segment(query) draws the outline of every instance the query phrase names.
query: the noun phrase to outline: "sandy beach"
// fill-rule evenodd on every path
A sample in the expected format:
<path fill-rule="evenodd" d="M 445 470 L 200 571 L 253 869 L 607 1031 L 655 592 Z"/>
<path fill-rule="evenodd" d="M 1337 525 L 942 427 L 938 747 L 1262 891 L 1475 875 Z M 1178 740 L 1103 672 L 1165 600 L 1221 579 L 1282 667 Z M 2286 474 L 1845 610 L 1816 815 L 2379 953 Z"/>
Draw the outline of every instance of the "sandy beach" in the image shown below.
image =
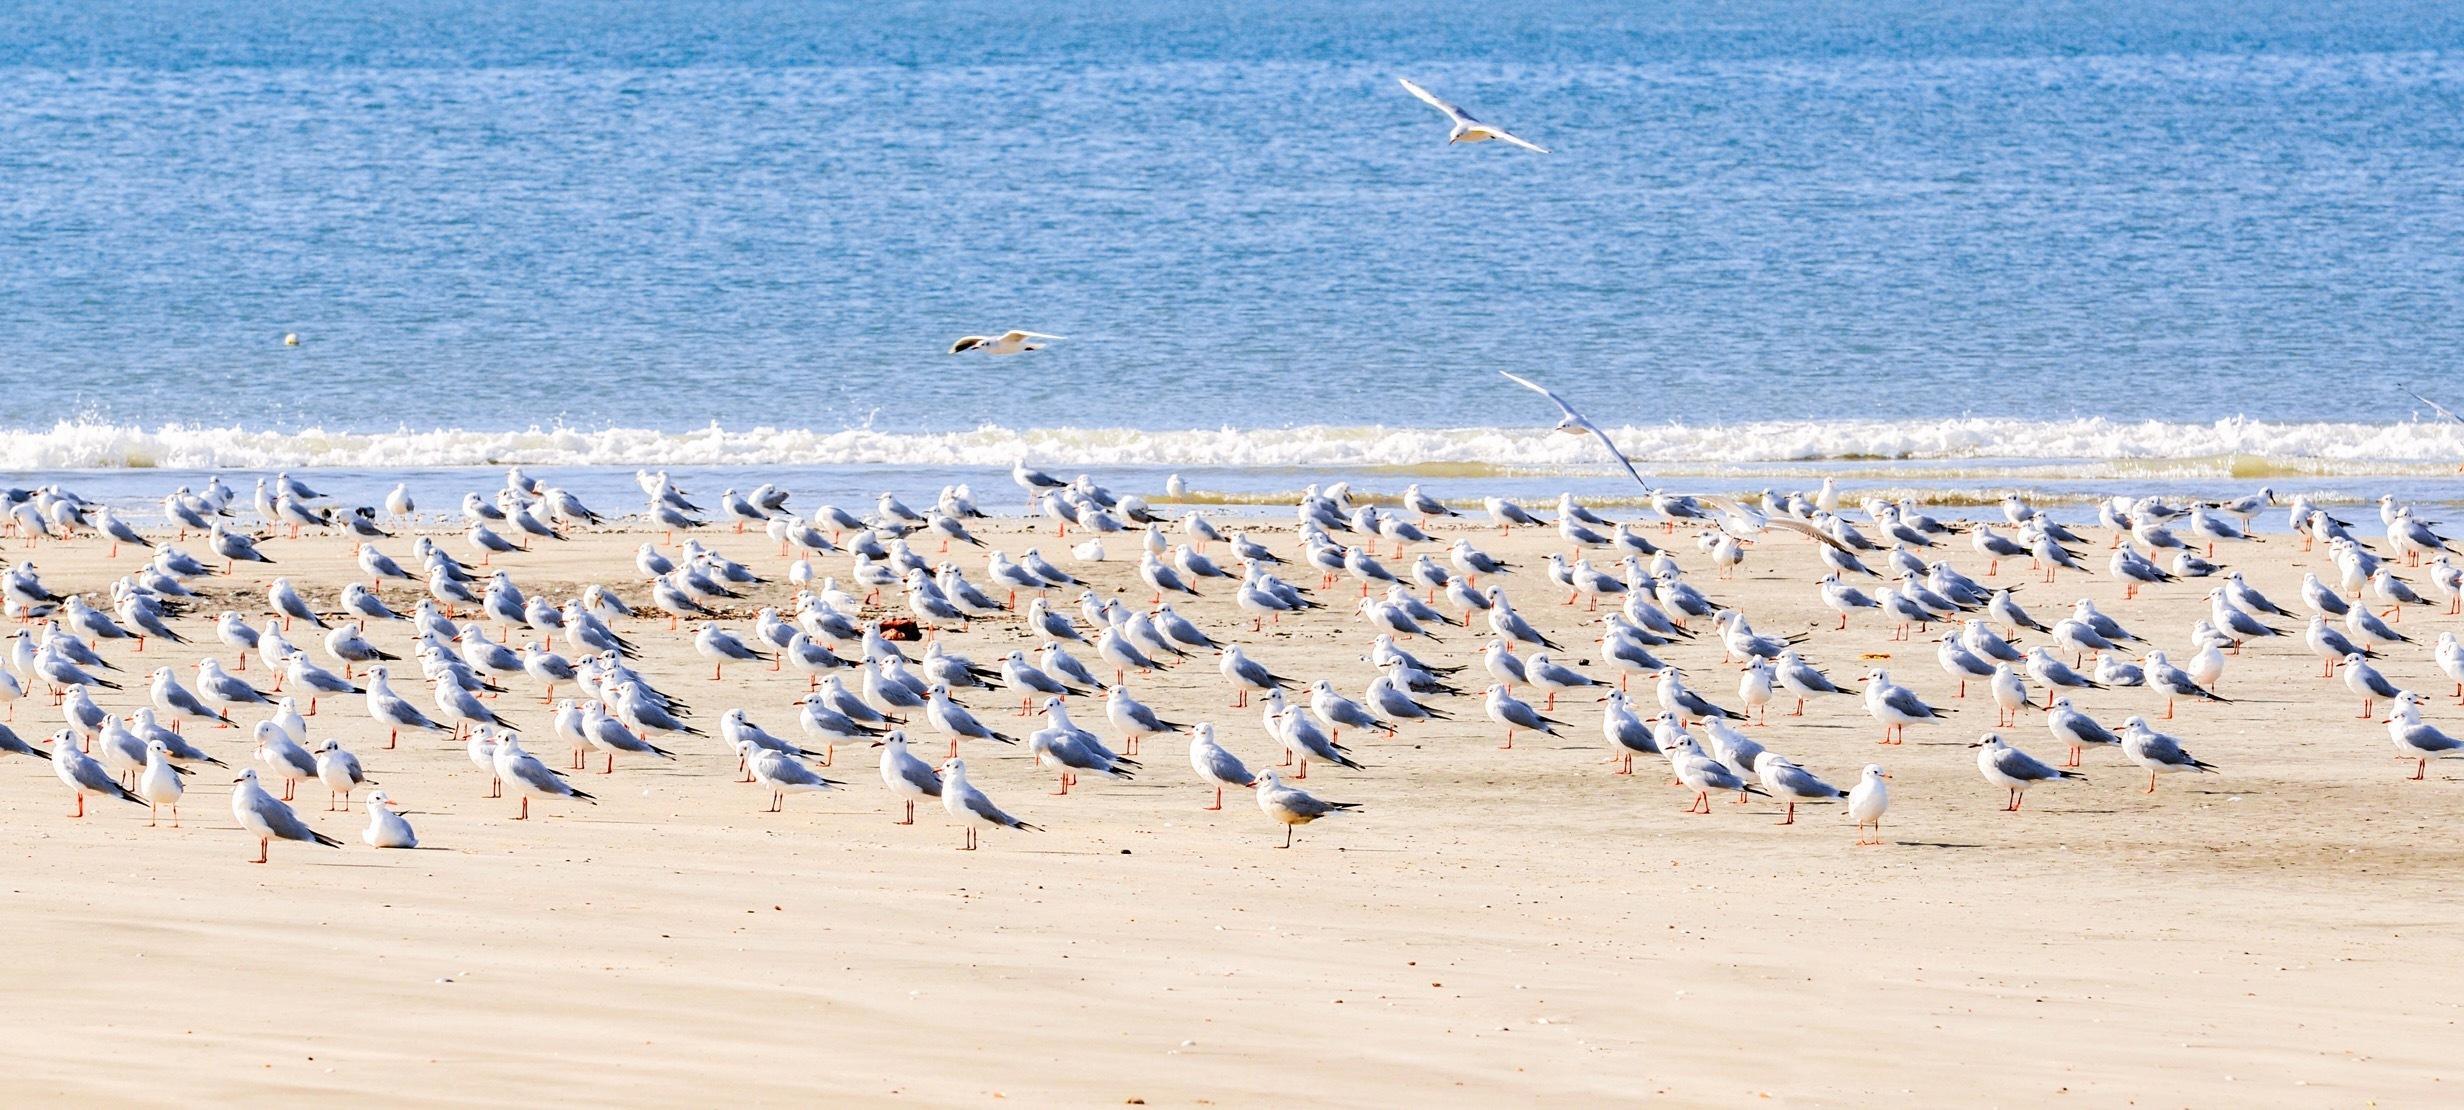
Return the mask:
<path fill-rule="evenodd" d="M 868 750 L 839 750 L 837 792 L 794 797 L 776 814 L 716 740 L 683 739 L 678 760 L 576 775 L 599 806 L 541 806 L 523 823 L 457 746 L 425 737 L 388 752 L 357 697 L 327 698 L 309 731 L 354 749 L 432 847 L 378 852 L 307 783 L 297 805 L 342 851 L 279 843 L 263 868 L 227 809 L 225 773 L 197 774 L 178 829 L 147 828 L 142 808 L 98 800 L 72 821 L 66 790 L 35 760 L 0 761 L 14 972 L 3 989 L 22 1032 L 0 1049 L 0 1087 L 23 1099 L 303 1102 L 379 1092 L 414 1102 L 912 1101 L 941 1104 L 1557 1103 L 2034 1104 L 2433 1105 L 2452 1098 L 2461 787 L 2450 769 L 2421 782 L 2294 639 L 2254 645 L 2225 672 L 2226 705 L 2188 705 L 2168 728 L 2224 774 L 2168 777 L 2154 795 L 2115 751 L 2090 752 L 2087 782 L 2042 786 L 2012 815 L 1964 747 L 1994 723 L 1982 695 L 1959 702 L 1926 643 L 1894 643 L 1872 617 L 1833 632 L 1803 539 L 1762 543 L 1733 582 L 1690 576 L 1846 680 L 1866 653 L 1890 653 L 1894 676 L 1956 713 L 1887 748 L 1857 698 L 1835 697 L 1749 733 L 1843 787 L 1873 760 L 1895 776 L 1884 847 L 1859 849 L 1839 806 L 1715 805 L 1701 817 L 1648 759 L 1631 778 L 1612 776 L 1590 698 L 1563 703 L 1564 739 L 1523 737 L 1508 751 L 1471 697 L 1442 700 L 1458 719 L 1348 741 L 1368 769 L 1313 768 L 1307 787 L 1363 810 L 1304 828 L 1293 850 L 1246 796 L 1212 813 L 1177 737 L 1149 741 L 1136 783 L 1085 782 L 1065 798 L 1023 752 L 968 745 L 975 780 L 1043 833 L 1000 832 L 971 854 L 937 808 L 902 828 Z M 96 699 L 117 713 L 143 705 L 143 675 L 160 664 L 189 676 L 223 607 L 258 615 L 276 570 L 325 608 L 355 572 L 348 539 L 266 541 L 279 565 L 201 581 L 193 644 L 106 649 L 131 688 Z M 619 628 L 647 647 L 640 667 L 711 723 L 731 707 L 788 736 L 803 677 L 745 666 L 716 683 L 685 637 L 646 616 Z M 1359 620 L 1324 613 L 1252 634 L 1220 588 L 1178 607 L 1281 672 L 1358 691 L 1370 676 Z M 643 601 L 631 553 L 651 533 L 613 528 L 497 559 L 528 592 L 560 596 L 596 581 Z M 2205 610 L 2197 582 L 2130 600 L 2102 577 L 2043 586 L 2012 563 L 2000 575 L 2043 618 L 2083 595 L 2166 648 Z M 1216 721 L 1223 743 L 1257 767 L 1275 762 L 1255 709 L 1235 710 L 1210 657 L 1129 684 L 1169 718 Z M 1507 582 L 1521 609 L 1587 662 L 1578 621 L 1537 569 L 1553 532 L 1477 535 L 1477 543 L 1524 565 Z M 55 589 L 99 594 L 141 558 L 89 538 L 22 551 Z M 2280 602 L 2324 559 L 2280 535 L 2229 556 Z M 1736 672 L 1709 637 L 1662 652 L 1715 700 L 1734 704 Z M 774 578 L 741 611 L 791 595 L 767 540 L 709 529 L 703 539 Z M 535 683 L 494 699 L 562 767 Z M 988 663 L 1021 639 L 1011 620 L 945 634 L 949 648 Z M 1124 536 L 1106 564 L 1064 564 L 1110 592 L 1144 602 Z M 2102 721 L 2162 711 L 2160 695 L 2116 689 L 2078 699 Z M 2390 654 L 2396 682 L 2451 697 L 2423 649 Z M 43 742 L 58 715 L 38 693 L 13 706 L 18 733 Z M 247 761 L 246 733 L 190 727 L 188 735 L 235 767 Z M 980 530 L 997 547 L 1068 546 L 1008 520 Z M 2061 754 L 2032 713 L 2008 737 L 2048 759 Z M 981 689 L 962 699 L 1003 729 L 1013 702 Z M 1466 662 L 1479 640 L 1453 629 L 1427 657 Z M 2425 641 L 2454 622 L 2419 608 L 2402 627 Z M 1284 552 L 1292 532 L 1278 521 L 1252 530 Z M 389 650 L 408 642 L 400 625 L 370 632 Z M 1077 716 L 1110 736 L 1092 701 Z"/>

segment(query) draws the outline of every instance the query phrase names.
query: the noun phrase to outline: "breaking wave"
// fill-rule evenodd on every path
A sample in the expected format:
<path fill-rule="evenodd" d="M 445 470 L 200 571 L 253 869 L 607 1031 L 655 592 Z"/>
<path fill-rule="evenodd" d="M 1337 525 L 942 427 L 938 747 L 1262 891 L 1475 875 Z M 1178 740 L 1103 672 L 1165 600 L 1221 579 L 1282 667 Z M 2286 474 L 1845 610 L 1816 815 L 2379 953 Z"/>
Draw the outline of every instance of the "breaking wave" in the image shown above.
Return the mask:
<path fill-rule="evenodd" d="M 1590 440 L 1534 428 L 1331 426 L 1178 430 L 980 427 L 955 433 L 710 427 L 680 431 L 643 428 L 347 431 L 166 425 L 154 428 L 66 420 L 48 427 L 0 431 L 0 469 L 23 471 L 141 468 L 357 468 L 487 466 L 822 466 L 861 465 L 1006 466 L 1021 457 L 1047 467 L 1129 466 L 1383 470 L 1436 477 L 1602 471 L 1604 459 Z M 2450 473 L 2464 455 L 2464 423 L 2273 423 L 2235 419 L 2203 424 L 2085 419 L 2050 421 L 1974 419 L 1625 426 L 1610 430 L 1615 441 L 1648 473 L 1786 472 L 1795 464 L 1832 471 L 1863 469 L 1974 478 L 2054 465 L 2122 476 L 2263 478 L 2276 476 Z"/>

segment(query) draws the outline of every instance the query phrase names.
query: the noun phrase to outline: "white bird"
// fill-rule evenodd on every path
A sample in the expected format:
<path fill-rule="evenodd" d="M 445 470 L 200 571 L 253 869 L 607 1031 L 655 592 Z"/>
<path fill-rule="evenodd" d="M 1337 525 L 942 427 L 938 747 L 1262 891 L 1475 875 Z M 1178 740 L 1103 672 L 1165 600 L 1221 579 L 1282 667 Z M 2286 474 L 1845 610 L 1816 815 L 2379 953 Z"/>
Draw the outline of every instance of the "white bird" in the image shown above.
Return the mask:
<path fill-rule="evenodd" d="M 154 826 L 160 811 L 167 807 L 171 814 L 173 828 L 179 827 L 178 804 L 184 790 L 181 771 L 170 762 L 169 746 L 158 739 L 147 742 L 147 758 L 145 766 L 138 776 L 136 793 L 150 806 L 149 827 Z"/>
<path fill-rule="evenodd" d="M 1011 330 L 995 336 L 969 335 L 960 337 L 951 344 L 948 353 L 953 355 L 975 350 L 993 356 L 1009 356 L 1042 349 L 1048 344 L 1030 342 L 1034 340 L 1059 340 L 1067 337 L 1022 330 Z M 1018 465 L 1022 471 L 1025 465 L 1022 460 Z M 1025 471 L 1040 477 L 1040 472 Z M 1054 483 L 1056 489 L 1061 483 Z"/>
<path fill-rule="evenodd" d="M 329 810 L 335 808 L 334 799 L 339 799 L 340 808 L 347 812 L 350 802 L 350 795 L 367 780 L 357 757 L 341 747 L 337 741 L 328 738 L 318 747 L 314 760 L 316 777 L 328 787 L 332 796 L 329 800 Z"/>
<path fill-rule="evenodd" d="M 1501 141 L 1539 153 L 1550 153 L 1547 149 L 1513 135 L 1499 128 L 1481 122 L 1459 107 L 1439 98 L 1408 79 L 1398 78 L 1399 83 L 1412 95 L 1445 114 L 1452 121 L 1448 143 Z"/>
<path fill-rule="evenodd" d="M 1502 376 L 1546 397 L 1559 408 L 1562 418 L 1554 430 L 1565 434 L 1594 436 L 1639 486 L 1649 487 L 1628 458 L 1600 427 L 1575 410 L 1555 392 L 1530 380 L 1506 371 L 1500 371 Z M 1436 99 L 1406 80 L 1405 86 L 1421 97 L 1451 114 L 1459 114 L 1459 110 Z M 1496 136 L 1526 147 L 1531 145 L 1497 131 Z"/>
<path fill-rule="evenodd" d="M 906 815 L 898 824 L 911 825 L 915 823 L 915 807 L 917 799 L 929 797 L 939 798 L 943 783 L 934 768 L 909 752 L 904 732 L 894 730 L 879 742 L 883 749 L 880 764 L 880 774 L 890 792 L 905 801 Z"/>
<path fill-rule="evenodd" d="M 361 834 L 362 841 L 375 849 L 414 849 L 419 844 L 412 826 L 392 807 L 391 800 L 383 790 L 373 792 L 366 801 L 365 808 L 370 822 Z"/>
<path fill-rule="evenodd" d="M 1879 764 L 1869 764 L 1863 768 L 1858 784 L 1849 791 L 1847 813 L 1856 821 L 1860 836 L 1859 845 L 1878 845 L 1882 843 L 1879 834 L 1881 819 L 1889 809 L 1889 791 L 1883 780 L 1891 778 Z M 1868 829 L 1873 830 L 1870 837 L 1864 835 Z"/>

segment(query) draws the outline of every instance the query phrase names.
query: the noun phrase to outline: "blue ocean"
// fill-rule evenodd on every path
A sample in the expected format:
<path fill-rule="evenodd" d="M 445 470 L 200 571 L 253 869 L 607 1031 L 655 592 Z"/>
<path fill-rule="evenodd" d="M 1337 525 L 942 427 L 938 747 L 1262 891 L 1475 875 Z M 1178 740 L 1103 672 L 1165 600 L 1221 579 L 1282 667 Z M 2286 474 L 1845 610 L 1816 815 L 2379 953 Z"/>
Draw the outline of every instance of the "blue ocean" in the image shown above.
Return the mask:
<path fill-rule="evenodd" d="M 2450 498 L 2464 433 L 2410 393 L 2464 408 L 2464 9 L 2429 3 L 1355 3 L 451 3 L 62 1 L 10 4 L 0 40 L 0 468 L 14 484 L 75 470 L 78 489 L 159 493 L 168 471 L 283 466 L 370 484 L 404 474 L 445 494 L 510 461 L 623 491 L 638 465 L 705 475 L 754 466 L 825 493 L 999 478 L 1012 460 L 1156 480 L 1173 471 L 1236 502 L 1331 477 L 1615 493 L 1633 486 L 1501 369 L 1549 383 L 1607 427 L 1656 483 L 1723 490 L 1805 486 L 1822 475 L 1945 498 L 2165 488 Z M 1446 142 L 1446 120 L 1397 85 L 1405 76 L 1553 152 Z M 956 336 L 1018 327 L 1067 337 L 1017 358 L 945 354 Z"/>

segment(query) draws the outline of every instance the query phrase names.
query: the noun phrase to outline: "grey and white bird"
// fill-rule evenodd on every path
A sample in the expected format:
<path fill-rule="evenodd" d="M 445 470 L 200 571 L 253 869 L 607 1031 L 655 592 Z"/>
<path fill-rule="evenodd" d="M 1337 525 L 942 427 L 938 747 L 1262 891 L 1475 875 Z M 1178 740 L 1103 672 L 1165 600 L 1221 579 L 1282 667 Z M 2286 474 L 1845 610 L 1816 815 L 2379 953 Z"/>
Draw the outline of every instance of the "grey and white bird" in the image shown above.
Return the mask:
<path fill-rule="evenodd" d="M 340 848 L 341 842 L 311 827 L 283 800 L 275 798 L 259 784 L 257 772 L 248 768 L 237 777 L 230 799 L 232 812 L 242 829 L 259 840 L 260 854 L 253 862 L 261 864 L 269 862 L 269 844 L 276 839 Z"/>
<path fill-rule="evenodd" d="M 2133 716 L 2125 721 L 2122 736 L 2122 749 L 2127 757 L 2149 771 L 2149 780 L 2145 793 L 2155 793 L 2158 775 L 2170 773 L 2218 773 L 2215 767 L 2190 755 L 2175 737 L 2156 731 L 2143 717 Z"/>
<path fill-rule="evenodd" d="M 50 760 L 54 773 L 72 792 L 74 808 L 70 816 L 77 819 L 85 816 L 84 799 L 89 795 L 117 798 L 134 804 L 145 805 L 145 800 L 121 785 L 104 765 L 81 750 L 73 733 L 64 730 L 53 735 Z"/>
<path fill-rule="evenodd" d="M 329 789 L 329 810 L 337 808 L 347 812 L 352 794 L 367 781 L 362 765 L 356 756 L 341 747 L 338 741 L 327 739 L 320 744 L 314 755 L 315 777 Z"/>
<path fill-rule="evenodd" d="M 782 812 L 787 794 L 826 791 L 844 783 L 822 775 L 788 753 L 758 745 L 749 739 L 738 740 L 736 746 L 751 777 L 771 793 L 769 812 Z"/>
<path fill-rule="evenodd" d="M 2405 691 L 2400 694 L 2387 722 L 2390 740 L 2401 757 L 2415 759 L 2417 766 L 2413 781 L 2425 781 L 2427 763 L 2432 758 L 2451 757 L 2464 752 L 2464 741 L 2424 722 L 2421 715 L 2424 698 L 2416 692 Z"/>
<path fill-rule="evenodd" d="M 1257 775 L 1215 739 L 1214 725 L 1202 722 L 1191 727 L 1192 737 L 1189 748 L 1191 765 L 1200 780 L 1214 787 L 1214 801 L 1203 809 L 1217 812 L 1223 808 L 1223 792 L 1228 787 L 1250 788 L 1257 780 Z"/>
<path fill-rule="evenodd" d="M 1020 820 L 1003 810 L 969 780 L 963 760 L 951 757 L 942 764 L 940 797 L 946 812 L 963 826 L 965 838 L 961 850 L 976 850 L 979 830 L 992 828 L 1006 828 L 1025 831 L 1041 831 L 1040 827 Z"/>
<path fill-rule="evenodd" d="M 1848 797 L 1847 793 L 1823 781 L 1784 756 L 1769 752 L 1755 762 L 1755 772 L 1766 790 L 1785 805 L 1785 816 L 1779 824 L 1793 824 L 1795 807 L 1801 802 L 1840 800 Z"/>
<path fill-rule="evenodd" d="M 2017 748 L 2010 746 L 1997 734 L 1989 733 L 1970 746 L 1979 749 L 1977 761 L 1980 774 L 1990 783 L 2005 788 L 2008 795 L 2004 811 L 2019 812 L 2027 789 L 2041 782 L 2085 779 L 2083 775 L 2053 767 Z"/>
<path fill-rule="evenodd" d="M 519 797 L 520 807 L 515 820 L 527 820 L 530 799 L 535 798 L 583 801 L 595 805 L 596 797 L 574 787 L 559 774 L 522 748 L 518 737 L 509 733 L 497 735 L 492 756 L 493 770 L 500 783 L 511 788 Z"/>
<path fill-rule="evenodd" d="M 957 338 L 947 350 L 950 355 L 975 352 L 993 356 L 1011 356 L 1043 349 L 1048 345 L 1036 340 L 1062 340 L 1064 336 L 1014 329 L 995 335 L 967 335 Z M 1051 486 L 1029 485 L 1030 479 L 1022 478 L 1017 479 L 1032 491 L 1061 487 L 1067 484 L 1055 481 L 1038 471 L 1026 470 L 1022 461 L 1013 473 L 1014 479 L 1021 473 L 1053 482 Z"/>
<path fill-rule="evenodd" d="M 1881 743 L 1896 744 L 1903 742 L 1907 725 L 1921 721 L 1940 720 L 1944 712 L 1923 701 L 1913 690 L 1892 682 L 1887 672 L 1878 668 L 1867 672 L 1863 698 L 1868 714 L 1885 728 Z"/>
<path fill-rule="evenodd" d="M 1499 748 L 1512 749 L 1514 735 L 1518 730 L 1538 732 L 1553 737 L 1561 735 L 1557 730 L 1564 722 L 1547 716 L 1527 703 L 1513 697 L 1502 682 L 1490 686 L 1484 693 L 1484 711 L 1489 718 L 1505 728 L 1505 737 Z"/>
<path fill-rule="evenodd" d="M 2079 767 L 2084 748 L 2092 746 L 2119 746 L 2122 741 L 2120 737 L 2085 713 L 2076 709 L 2068 697 L 2054 697 L 2047 706 L 2046 724 L 2053 737 L 2067 747 L 2068 757 L 2064 766 Z"/>

